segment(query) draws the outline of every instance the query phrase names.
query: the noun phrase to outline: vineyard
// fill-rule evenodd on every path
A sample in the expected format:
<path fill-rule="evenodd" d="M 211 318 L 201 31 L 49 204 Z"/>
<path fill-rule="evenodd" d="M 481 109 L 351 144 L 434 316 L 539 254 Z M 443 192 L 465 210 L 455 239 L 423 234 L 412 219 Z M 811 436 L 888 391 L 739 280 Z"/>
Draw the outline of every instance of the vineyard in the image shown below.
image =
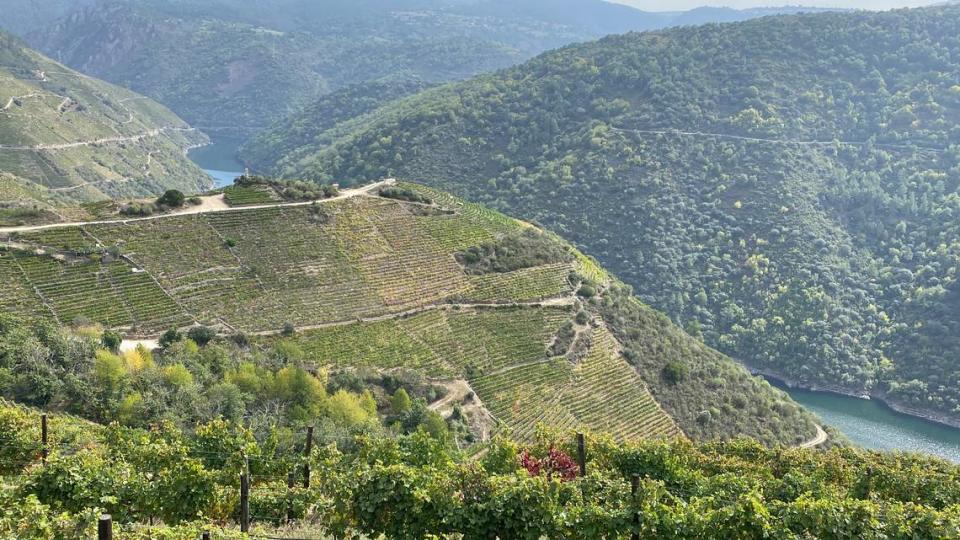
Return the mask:
<path fill-rule="evenodd" d="M 280 201 L 272 191 L 267 188 L 262 187 L 230 186 L 223 189 L 225 201 L 231 206 L 237 206 L 267 204 Z"/>
<path fill-rule="evenodd" d="M 609 433 L 622 440 L 656 437 L 681 437 L 681 432 L 671 418 L 661 410 L 633 368 L 628 365 L 619 354 L 615 340 L 603 326 L 595 330 L 589 353 L 582 362 L 575 364 L 563 359 L 554 359 L 537 363 L 520 363 L 477 378 L 473 387 L 493 415 L 512 430 L 512 435 L 520 439 L 531 439 L 538 423 L 559 429 L 586 429 Z"/>
<path fill-rule="evenodd" d="M 380 369 L 405 368 L 417 369 L 433 378 L 466 378 L 489 410 L 515 438 L 527 440 L 532 437 L 538 424 L 565 429 L 584 429 L 608 432 L 623 440 L 653 437 L 670 437 L 682 435 L 676 425 L 658 406 L 633 368 L 620 356 L 615 340 L 603 326 L 596 329 L 588 352 L 581 362 L 575 363 L 563 358 L 549 358 L 548 345 L 563 323 L 573 317 L 572 309 L 561 307 L 504 307 L 480 309 L 434 309 L 408 317 L 367 323 L 357 323 L 307 332 L 292 338 L 306 356 L 321 366 L 336 368 L 368 367 Z"/>
<path fill-rule="evenodd" d="M 44 313 L 43 304 L 48 304 L 61 324 L 82 318 L 145 335 L 196 321 L 251 332 L 277 330 L 286 323 L 310 327 L 415 311 L 434 305 L 454 302 L 501 304 L 536 301 L 573 295 L 573 271 L 591 274 L 589 266 L 580 262 L 544 265 L 501 274 L 467 275 L 452 255 L 456 252 L 522 229 L 525 225 L 502 215 L 427 188 L 406 184 L 402 185 L 436 202 L 430 205 L 369 196 L 362 196 L 297 206 L 281 206 L 39 230 L 17 234 L 10 240 L 45 252 L 49 257 L 21 250 L 3 271 L 13 277 L 2 301 L 20 313 Z"/>
<path fill-rule="evenodd" d="M 463 377 L 467 371 L 479 373 L 509 365 L 546 359 L 546 344 L 564 321 L 572 316 L 567 307 L 536 308 L 532 307 L 509 307 L 482 309 L 458 309 L 442 307 L 425 311 L 411 316 L 366 323 L 357 323 L 305 332 L 295 338 L 307 357 L 315 360 L 319 365 L 343 368 L 360 366 L 387 369 L 401 367 L 416 368 L 433 377 Z"/>
<path fill-rule="evenodd" d="M 360 196 L 296 206 L 277 206 L 40 230 L 15 236 L 16 245 L 0 255 L 0 276 L 9 284 L 0 295 L 0 305 L 19 314 L 56 319 L 60 324 L 88 321 L 123 330 L 129 335 L 156 336 L 168 328 L 189 326 L 195 322 L 220 326 L 225 331 L 255 332 L 254 341 L 267 348 L 291 341 L 307 364 L 333 368 L 414 369 L 431 378 L 466 380 L 506 430 L 528 439 L 539 422 L 561 427 L 605 430 L 623 439 L 680 434 L 673 422 L 657 407 L 639 376 L 619 355 L 616 344 L 602 325 L 575 361 L 552 357 L 552 344 L 578 313 L 573 296 L 581 277 L 595 280 L 606 276 L 592 260 L 577 253 L 565 262 L 543 262 L 509 271 L 468 274 L 454 254 L 524 230 L 528 225 L 430 189 L 403 184 L 433 204 L 367 196 Z M 290 337 L 275 335 L 287 323 L 303 329 Z"/>

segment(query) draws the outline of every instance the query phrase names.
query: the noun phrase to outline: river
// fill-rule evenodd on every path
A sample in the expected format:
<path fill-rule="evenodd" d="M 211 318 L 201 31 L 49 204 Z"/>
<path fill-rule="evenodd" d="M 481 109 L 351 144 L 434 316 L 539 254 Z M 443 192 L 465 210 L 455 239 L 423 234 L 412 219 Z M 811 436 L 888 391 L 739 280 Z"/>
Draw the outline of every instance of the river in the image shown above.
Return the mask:
<path fill-rule="evenodd" d="M 824 423 L 838 428 L 854 443 L 870 449 L 912 451 L 935 455 L 960 464 L 960 429 L 954 428 L 896 412 L 879 401 L 867 400 L 827 393 L 786 388 L 771 380 L 774 384 L 788 392 L 793 399 L 822 419 Z"/>
<path fill-rule="evenodd" d="M 242 141 L 232 139 L 220 138 L 211 140 L 211 144 L 190 150 L 188 157 L 214 179 L 215 187 L 222 187 L 232 184 L 234 179 L 243 174 L 245 167 L 237 158 L 237 151 Z"/>

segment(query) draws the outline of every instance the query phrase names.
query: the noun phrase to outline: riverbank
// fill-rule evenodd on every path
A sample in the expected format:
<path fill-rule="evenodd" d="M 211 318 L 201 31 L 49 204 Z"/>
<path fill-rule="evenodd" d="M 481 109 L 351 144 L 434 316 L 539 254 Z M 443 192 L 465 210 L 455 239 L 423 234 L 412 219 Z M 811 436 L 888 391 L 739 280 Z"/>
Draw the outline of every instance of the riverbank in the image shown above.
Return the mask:
<path fill-rule="evenodd" d="M 751 374 L 762 376 L 776 386 L 809 392 L 822 393 L 874 402 L 883 406 L 895 413 L 945 427 L 960 429 L 960 421 L 935 412 L 915 408 L 896 402 L 883 393 L 877 391 L 869 393 L 857 392 L 838 385 L 811 385 L 803 384 L 771 371 L 757 368 L 744 364 Z"/>

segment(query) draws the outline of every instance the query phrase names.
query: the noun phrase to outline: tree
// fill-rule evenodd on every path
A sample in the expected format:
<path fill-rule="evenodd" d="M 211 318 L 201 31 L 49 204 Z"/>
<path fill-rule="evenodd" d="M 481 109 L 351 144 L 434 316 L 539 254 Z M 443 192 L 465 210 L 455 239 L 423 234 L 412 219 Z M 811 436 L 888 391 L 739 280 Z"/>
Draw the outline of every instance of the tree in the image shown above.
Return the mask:
<path fill-rule="evenodd" d="M 174 189 L 168 190 L 160 197 L 156 200 L 157 205 L 173 208 L 177 208 L 182 207 L 186 200 L 186 196 L 181 191 Z"/>
<path fill-rule="evenodd" d="M 444 441 L 448 439 L 449 433 L 447 424 L 443 417 L 438 413 L 434 411 L 428 411 L 421 427 L 434 438 L 438 440 Z"/>
<path fill-rule="evenodd" d="M 686 365 L 678 361 L 669 361 L 664 367 L 662 372 L 665 380 L 672 384 L 676 384 L 682 381 L 686 377 L 688 370 Z"/>
<path fill-rule="evenodd" d="M 401 388 L 393 394 L 391 401 L 391 407 L 394 414 L 401 414 L 409 411 L 412 406 L 412 402 L 408 394 L 405 389 Z"/>
<path fill-rule="evenodd" d="M 101 337 L 101 342 L 104 347 L 113 352 L 117 353 L 123 340 L 121 335 L 115 331 L 109 329 L 104 331 Z"/>
<path fill-rule="evenodd" d="M 168 330 L 159 338 L 158 343 L 160 347 L 164 349 L 168 348 L 172 344 L 182 340 L 183 338 L 182 334 L 175 328 L 172 328 Z"/>
<path fill-rule="evenodd" d="M 188 331 L 187 336 L 197 344 L 202 347 L 206 345 L 216 337 L 216 331 L 212 328 L 205 326 L 194 326 Z"/>

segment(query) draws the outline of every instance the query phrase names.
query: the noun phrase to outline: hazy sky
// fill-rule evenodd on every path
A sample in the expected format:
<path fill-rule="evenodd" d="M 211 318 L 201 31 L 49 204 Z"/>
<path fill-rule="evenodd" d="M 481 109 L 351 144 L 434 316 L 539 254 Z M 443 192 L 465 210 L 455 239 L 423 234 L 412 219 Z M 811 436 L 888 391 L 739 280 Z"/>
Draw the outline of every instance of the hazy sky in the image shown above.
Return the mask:
<path fill-rule="evenodd" d="M 732 7 L 736 8 L 761 7 L 784 5 L 798 5 L 822 7 L 837 7 L 871 9 L 888 9 L 900 7 L 913 7 L 938 3 L 939 0 L 810 0 L 791 0 L 787 1 L 765 0 L 627 0 L 611 0 L 616 2 L 631 5 L 644 10 L 663 11 L 668 11 L 689 9 L 705 5 Z"/>

